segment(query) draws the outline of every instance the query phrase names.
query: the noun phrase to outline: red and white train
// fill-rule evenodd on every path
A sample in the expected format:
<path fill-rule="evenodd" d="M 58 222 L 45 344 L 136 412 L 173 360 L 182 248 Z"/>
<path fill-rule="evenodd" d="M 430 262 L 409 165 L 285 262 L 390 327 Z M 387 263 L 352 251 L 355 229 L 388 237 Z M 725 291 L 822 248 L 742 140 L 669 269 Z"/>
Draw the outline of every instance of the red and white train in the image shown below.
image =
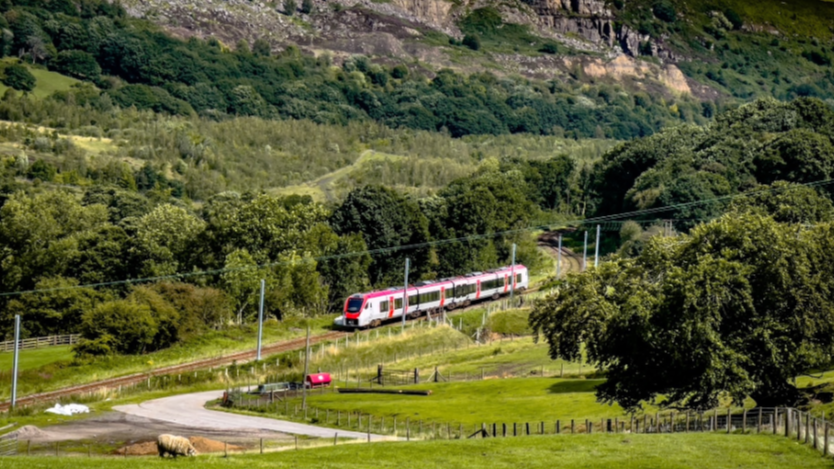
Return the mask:
<path fill-rule="evenodd" d="M 443 309 L 450 310 L 484 300 L 495 300 L 504 295 L 509 295 L 513 288 L 517 293 L 526 290 L 529 284 L 529 276 L 527 268 L 521 265 L 503 267 L 485 272 L 476 272 L 453 278 L 420 282 L 407 288 L 406 318 L 416 318 L 422 315 L 440 313 Z M 404 294 L 403 287 L 394 287 L 385 290 L 354 294 L 345 301 L 344 316 L 336 319 L 336 325 L 353 328 L 378 327 L 385 321 L 403 317 L 404 312 L 403 305 Z"/>

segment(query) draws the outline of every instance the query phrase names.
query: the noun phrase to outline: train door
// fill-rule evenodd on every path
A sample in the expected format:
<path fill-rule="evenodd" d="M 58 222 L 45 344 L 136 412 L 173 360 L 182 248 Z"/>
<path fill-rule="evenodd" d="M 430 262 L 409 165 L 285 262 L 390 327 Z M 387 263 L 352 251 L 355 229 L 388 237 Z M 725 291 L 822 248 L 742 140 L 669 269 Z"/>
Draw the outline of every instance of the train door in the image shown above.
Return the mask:
<path fill-rule="evenodd" d="M 443 307 L 445 304 L 445 287 L 441 286 L 440 289 L 440 307 Z"/>
<path fill-rule="evenodd" d="M 481 288 L 481 281 L 479 280 L 477 280 L 476 289 L 476 297 L 474 298 L 478 299 L 480 298 Z"/>
<path fill-rule="evenodd" d="M 505 273 L 504 276 L 504 293 L 507 293 L 509 289 L 508 274 Z"/>
<path fill-rule="evenodd" d="M 391 318 L 393 317 L 394 313 L 395 304 L 393 295 L 392 297 L 391 295 L 389 298 L 389 313 L 388 317 Z"/>

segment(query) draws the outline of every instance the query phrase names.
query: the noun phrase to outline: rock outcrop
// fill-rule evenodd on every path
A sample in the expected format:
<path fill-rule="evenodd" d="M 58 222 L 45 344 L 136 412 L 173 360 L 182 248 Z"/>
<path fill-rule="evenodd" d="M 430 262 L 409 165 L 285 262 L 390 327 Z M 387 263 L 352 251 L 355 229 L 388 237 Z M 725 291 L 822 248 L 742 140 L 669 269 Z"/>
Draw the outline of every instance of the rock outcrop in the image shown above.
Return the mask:
<path fill-rule="evenodd" d="M 613 26 L 614 15 L 606 6 L 604 1 L 598 0 L 533 0 L 528 3 L 538 16 L 539 27 L 552 29 L 559 34 L 576 35 L 597 45 L 613 46 L 616 36 Z"/>

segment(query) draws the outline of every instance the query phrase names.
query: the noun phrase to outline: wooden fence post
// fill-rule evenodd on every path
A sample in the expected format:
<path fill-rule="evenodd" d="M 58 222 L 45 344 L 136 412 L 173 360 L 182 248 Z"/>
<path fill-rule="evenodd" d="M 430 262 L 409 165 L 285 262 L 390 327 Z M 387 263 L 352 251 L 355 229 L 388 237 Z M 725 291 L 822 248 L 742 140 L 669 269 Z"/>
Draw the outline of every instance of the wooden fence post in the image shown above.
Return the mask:
<path fill-rule="evenodd" d="M 779 412 L 778 408 L 774 408 L 774 413 L 772 416 L 772 432 L 774 435 L 777 434 L 778 430 L 777 430 L 779 418 Z"/>
<path fill-rule="evenodd" d="M 757 433 L 761 433 L 762 429 L 762 414 L 763 416 L 762 408 L 758 408 L 757 425 Z"/>
<path fill-rule="evenodd" d="M 790 409 L 786 407 L 785 412 L 785 438 L 789 437 L 792 421 L 792 413 Z"/>
<path fill-rule="evenodd" d="M 264 452 L 264 442 L 263 438 L 260 438 L 260 454 L 263 454 Z"/>
<path fill-rule="evenodd" d="M 555 428 L 555 432 L 556 434 L 560 434 L 561 429 L 560 426 L 560 420 L 557 420 L 556 423 Z"/>
<path fill-rule="evenodd" d="M 746 433 L 747 421 L 747 409 L 744 409 L 743 411 L 742 426 L 742 433 L 744 434 Z"/>
<path fill-rule="evenodd" d="M 813 430 L 814 434 L 814 449 L 818 449 L 820 447 L 818 446 L 817 445 L 817 419 L 818 418 L 814 417 L 814 425 L 810 428 Z"/>
<path fill-rule="evenodd" d="M 731 409 L 728 409 L 727 416 L 727 434 L 730 434 L 731 432 L 732 425 L 731 424 Z"/>
<path fill-rule="evenodd" d="M 502 423 L 502 437 L 506 437 L 507 435 L 507 425 L 506 423 Z"/>
<path fill-rule="evenodd" d="M 829 446 L 829 423 L 826 422 L 824 425 L 824 436 L 823 440 L 824 450 L 824 456 L 828 457 L 830 453 Z"/>
<path fill-rule="evenodd" d="M 648 420 L 648 417 L 645 413 L 644 416 L 643 423 L 644 433 L 648 433 L 648 428 L 647 424 Z"/>
<path fill-rule="evenodd" d="M 675 423 L 674 416 L 675 416 L 674 412 L 671 412 L 670 415 L 670 433 L 674 433 L 675 431 Z"/>
<path fill-rule="evenodd" d="M 805 426 L 805 437 L 804 441 L 807 445 L 810 441 L 810 413 L 806 413 Z"/>
<path fill-rule="evenodd" d="M 574 434 L 575 432 L 575 420 L 573 419 L 571 419 L 571 434 Z"/>
<path fill-rule="evenodd" d="M 687 411 L 686 416 L 686 424 L 685 433 L 688 433 L 690 430 L 690 411 Z"/>
<path fill-rule="evenodd" d="M 632 433 L 636 432 L 635 431 L 634 426 L 635 422 L 635 418 L 633 414 L 632 413 L 630 420 L 630 424 L 629 431 Z"/>

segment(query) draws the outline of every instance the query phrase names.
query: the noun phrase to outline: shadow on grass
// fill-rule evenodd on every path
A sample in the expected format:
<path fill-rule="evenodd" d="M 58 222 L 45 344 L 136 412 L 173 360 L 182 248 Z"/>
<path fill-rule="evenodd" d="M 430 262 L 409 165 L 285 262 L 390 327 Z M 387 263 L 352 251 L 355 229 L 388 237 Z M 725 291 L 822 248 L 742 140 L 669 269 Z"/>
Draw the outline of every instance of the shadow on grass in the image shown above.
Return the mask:
<path fill-rule="evenodd" d="M 604 382 L 604 380 L 566 380 L 555 383 L 548 388 L 548 392 L 554 394 L 563 393 L 592 392 L 596 391 L 596 387 Z"/>

